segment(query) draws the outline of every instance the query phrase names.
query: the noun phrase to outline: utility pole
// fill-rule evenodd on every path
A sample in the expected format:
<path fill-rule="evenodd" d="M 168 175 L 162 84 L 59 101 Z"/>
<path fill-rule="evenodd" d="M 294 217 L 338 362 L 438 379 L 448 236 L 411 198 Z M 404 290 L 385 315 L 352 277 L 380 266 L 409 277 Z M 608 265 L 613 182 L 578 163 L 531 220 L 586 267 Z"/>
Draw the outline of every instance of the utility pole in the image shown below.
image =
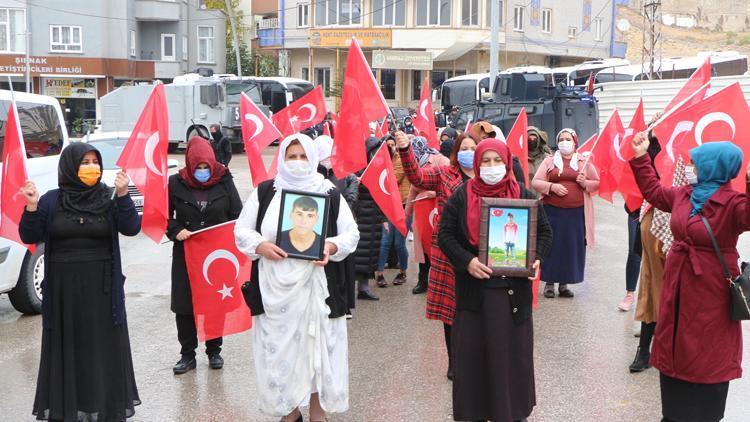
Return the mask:
<path fill-rule="evenodd" d="M 649 79 L 653 80 L 655 75 L 660 77 L 660 69 L 655 69 L 655 64 L 657 53 L 657 43 L 661 42 L 660 24 L 661 14 L 661 0 L 651 0 L 644 4 L 644 17 L 643 46 L 642 55 L 643 63 L 648 63 L 648 71 Z"/>
<path fill-rule="evenodd" d="M 490 57 L 490 92 L 494 92 L 494 87 L 499 70 L 499 51 L 500 9 L 500 4 L 499 0 L 491 0 L 491 34 Z"/>
<path fill-rule="evenodd" d="M 225 0 L 225 7 L 226 7 L 230 22 L 230 26 L 233 38 L 234 47 L 236 59 L 236 63 L 238 76 L 242 77 L 242 71 L 239 44 L 237 32 L 235 26 L 235 22 L 234 13 L 231 5 L 229 0 Z"/>
<path fill-rule="evenodd" d="M 26 92 L 31 94 L 31 90 L 30 61 L 30 56 L 31 40 L 29 27 L 30 21 L 29 16 L 30 6 L 25 13 L 25 35 L 24 33 L 26 43 L 25 50 L 25 57 L 26 61 L 25 68 L 25 72 Z"/>

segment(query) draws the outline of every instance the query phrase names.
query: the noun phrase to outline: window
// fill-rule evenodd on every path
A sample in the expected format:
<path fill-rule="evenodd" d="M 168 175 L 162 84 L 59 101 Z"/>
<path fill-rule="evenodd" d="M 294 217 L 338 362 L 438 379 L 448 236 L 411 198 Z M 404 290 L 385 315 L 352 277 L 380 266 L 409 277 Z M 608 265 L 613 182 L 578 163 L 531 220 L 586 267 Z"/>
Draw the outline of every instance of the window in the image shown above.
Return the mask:
<path fill-rule="evenodd" d="M 346 25 L 357 25 L 361 24 L 361 0 L 317 0 L 315 8 L 316 11 L 315 22 L 317 26 Z"/>
<path fill-rule="evenodd" d="M 602 41 L 603 32 L 601 31 L 603 30 L 602 25 L 602 19 L 597 17 L 594 21 L 594 40 L 597 41 Z"/>
<path fill-rule="evenodd" d="M 412 71 L 412 100 L 421 100 L 421 87 L 424 80 L 422 75 L 422 71 Z"/>
<path fill-rule="evenodd" d="M 34 158 L 60 154 L 63 144 L 63 137 L 61 121 L 53 105 L 17 101 L 18 118 L 22 129 L 27 158 Z M 2 100 L 0 104 L 0 127 L 5 127 L 7 122 L 7 113 L 10 108 L 10 100 Z M 5 129 L 0 134 L 0 150 L 4 147 Z"/>
<path fill-rule="evenodd" d="M 451 0 L 416 0 L 416 6 L 417 26 L 434 26 L 436 25 L 447 26 L 451 25 Z"/>
<path fill-rule="evenodd" d="M 130 56 L 132 57 L 136 57 L 136 33 L 134 30 L 130 30 L 129 32 L 130 48 L 129 46 L 130 52 Z"/>
<path fill-rule="evenodd" d="M 542 32 L 545 33 L 551 33 L 552 13 L 552 9 L 543 9 L 542 12 Z"/>
<path fill-rule="evenodd" d="M 189 43 L 188 38 L 187 36 L 182 36 L 182 50 L 181 52 L 182 60 L 188 60 L 188 52 L 189 46 L 188 48 Z"/>
<path fill-rule="evenodd" d="M 326 96 L 330 96 L 330 72 L 331 74 L 330 68 L 315 68 L 315 76 L 314 85 L 320 85 L 322 88 Z"/>
<path fill-rule="evenodd" d="M 25 10 L 21 9 L 8 9 L 4 8 L 0 10 L 0 52 L 25 52 L 25 37 L 26 33 L 25 16 Z"/>
<path fill-rule="evenodd" d="M 161 61 L 175 61 L 175 34 L 161 34 Z"/>
<path fill-rule="evenodd" d="M 301 68 L 301 79 L 309 81 L 309 69 L 308 67 L 305 67 Z"/>
<path fill-rule="evenodd" d="M 462 25 L 467 26 L 479 26 L 479 0 L 462 0 Z"/>
<path fill-rule="evenodd" d="M 577 30 L 578 28 L 574 26 L 569 26 L 568 31 L 568 38 L 575 38 L 577 35 Z"/>
<path fill-rule="evenodd" d="M 524 30 L 524 6 L 515 6 L 514 11 L 514 28 L 513 26 L 514 31 L 523 32 Z"/>
<path fill-rule="evenodd" d="M 406 4 L 406 0 L 373 0 L 373 26 L 405 26 Z"/>
<path fill-rule="evenodd" d="M 214 63 L 215 60 L 214 55 L 214 26 L 198 26 L 198 62 L 203 63 Z"/>
<path fill-rule="evenodd" d="M 50 50 L 53 52 L 73 52 L 75 53 L 82 52 L 82 26 L 73 26 L 51 25 L 50 28 Z"/>
<path fill-rule="evenodd" d="M 299 3 L 297 6 L 297 27 L 302 28 L 309 27 L 309 7 L 310 7 L 309 3 Z"/>
<path fill-rule="evenodd" d="M 380 88 L 383 95 L 386 100 L 396 100 L 396 70 L 392 69 L 380 69 L 381 74 L 380 79 Z"/>
<path fill-rule="evenodd" d="M 486 18 L 486 24 L 489 29 L 492 24 L 492 4 L 493 0 L 486 0 L 486 8 L 485 12 Z M 500 28 L 504 27 L 503 17 L 504 13 L 504 2 L 501 0 L 499 0 L 499 24 Z M 494 1 L 498 1 L 498 0 L 494 0 Z"/>

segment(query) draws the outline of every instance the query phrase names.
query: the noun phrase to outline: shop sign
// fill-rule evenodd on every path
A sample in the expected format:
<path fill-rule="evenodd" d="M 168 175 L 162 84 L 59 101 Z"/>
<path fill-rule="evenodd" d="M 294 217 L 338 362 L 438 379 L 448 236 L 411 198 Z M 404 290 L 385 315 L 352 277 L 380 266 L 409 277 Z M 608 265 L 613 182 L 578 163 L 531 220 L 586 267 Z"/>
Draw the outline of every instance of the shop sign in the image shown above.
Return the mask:
<path fill-rule="evenodd" d="M 42 78 L 42 91 L 44 95 L 60 98 L 91 98 L 96 99 L 96 79 L 69 78 Z"/>
<path fill-rule="evenodd" d="M 392 30 L 387 29 L 315 29 L 311 30 L 310 43 L 311 47 L 336 47 L 345 48 L 349 47 L 352 37 L 356 37 L 361 47 L 378 48 L 390 48 L 392 44 Z"/>
<path fill-rule="evenodd" d="M 395 69 L 428 70 L 432 70 L 433 66 L 433 60 L 432 53 L 424 51 L 383 50 L 374 50 L 372 58 L 372 68 Z"/>

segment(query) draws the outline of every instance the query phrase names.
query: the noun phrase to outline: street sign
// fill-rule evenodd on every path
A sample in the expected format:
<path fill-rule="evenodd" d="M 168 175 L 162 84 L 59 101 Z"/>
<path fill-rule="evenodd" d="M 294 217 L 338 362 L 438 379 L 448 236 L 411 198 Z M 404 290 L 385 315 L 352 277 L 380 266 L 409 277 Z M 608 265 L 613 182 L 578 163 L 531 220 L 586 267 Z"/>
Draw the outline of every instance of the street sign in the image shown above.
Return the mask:
<path fill-rule="evenodd" d="M 310 30 L 310 43 L 311 47 L 338 47 L 345 48 L 349 47 L 352 37 L 356 37 L 361 47 L 380 48 L 390 48 L 392 44 L 392 32 L 390 28 L 380 29 L 316 29 Z"/>
<path fill-rule="evenodd" d="M 400 69 L 421 70 L 432 70 L 433 66 L 433 58 L 432 53 L 424 51 L 383 50 L 373 50 L 372 68 Z"/>

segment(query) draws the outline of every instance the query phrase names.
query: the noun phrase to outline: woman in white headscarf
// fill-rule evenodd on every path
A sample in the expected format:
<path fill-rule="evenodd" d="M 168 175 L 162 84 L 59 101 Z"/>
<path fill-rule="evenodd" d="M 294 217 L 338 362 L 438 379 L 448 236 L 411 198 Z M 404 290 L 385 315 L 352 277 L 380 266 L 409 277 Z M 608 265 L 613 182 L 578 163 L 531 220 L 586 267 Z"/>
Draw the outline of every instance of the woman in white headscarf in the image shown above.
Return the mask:
<path fill-rule="evenodd" d="M 327 278 L 324 269 L 328 261 L 340 262 L 356 248 L 359 238 L 357 226 L 345 201 L 334 185 L 317 172 L 318 154 L 314 141 L 304 134 L 294 134 L 282 140 L 278 157 L 278 174 L 275 179 L 261 183 L 247 201 L 235 227 L 235 235 L 238 248 L 256 262 L 247 294 L 253 316 L 253 346 L 258 386 L 258 403 L 261 411 L 272 416 L 282 416 L 282 421 L 302 421 L 299 407 L 310 403 L 310 421 L 325 421 L 325 412 L 338 413 L 348 410 L 348 354 L 345 312 L 347 307 L 344 280 Z M 330 194 L 332 199 L 323 261 L 312 261 L 290 258 L 276 243 L 281 196 L 283 190 Z"/>

